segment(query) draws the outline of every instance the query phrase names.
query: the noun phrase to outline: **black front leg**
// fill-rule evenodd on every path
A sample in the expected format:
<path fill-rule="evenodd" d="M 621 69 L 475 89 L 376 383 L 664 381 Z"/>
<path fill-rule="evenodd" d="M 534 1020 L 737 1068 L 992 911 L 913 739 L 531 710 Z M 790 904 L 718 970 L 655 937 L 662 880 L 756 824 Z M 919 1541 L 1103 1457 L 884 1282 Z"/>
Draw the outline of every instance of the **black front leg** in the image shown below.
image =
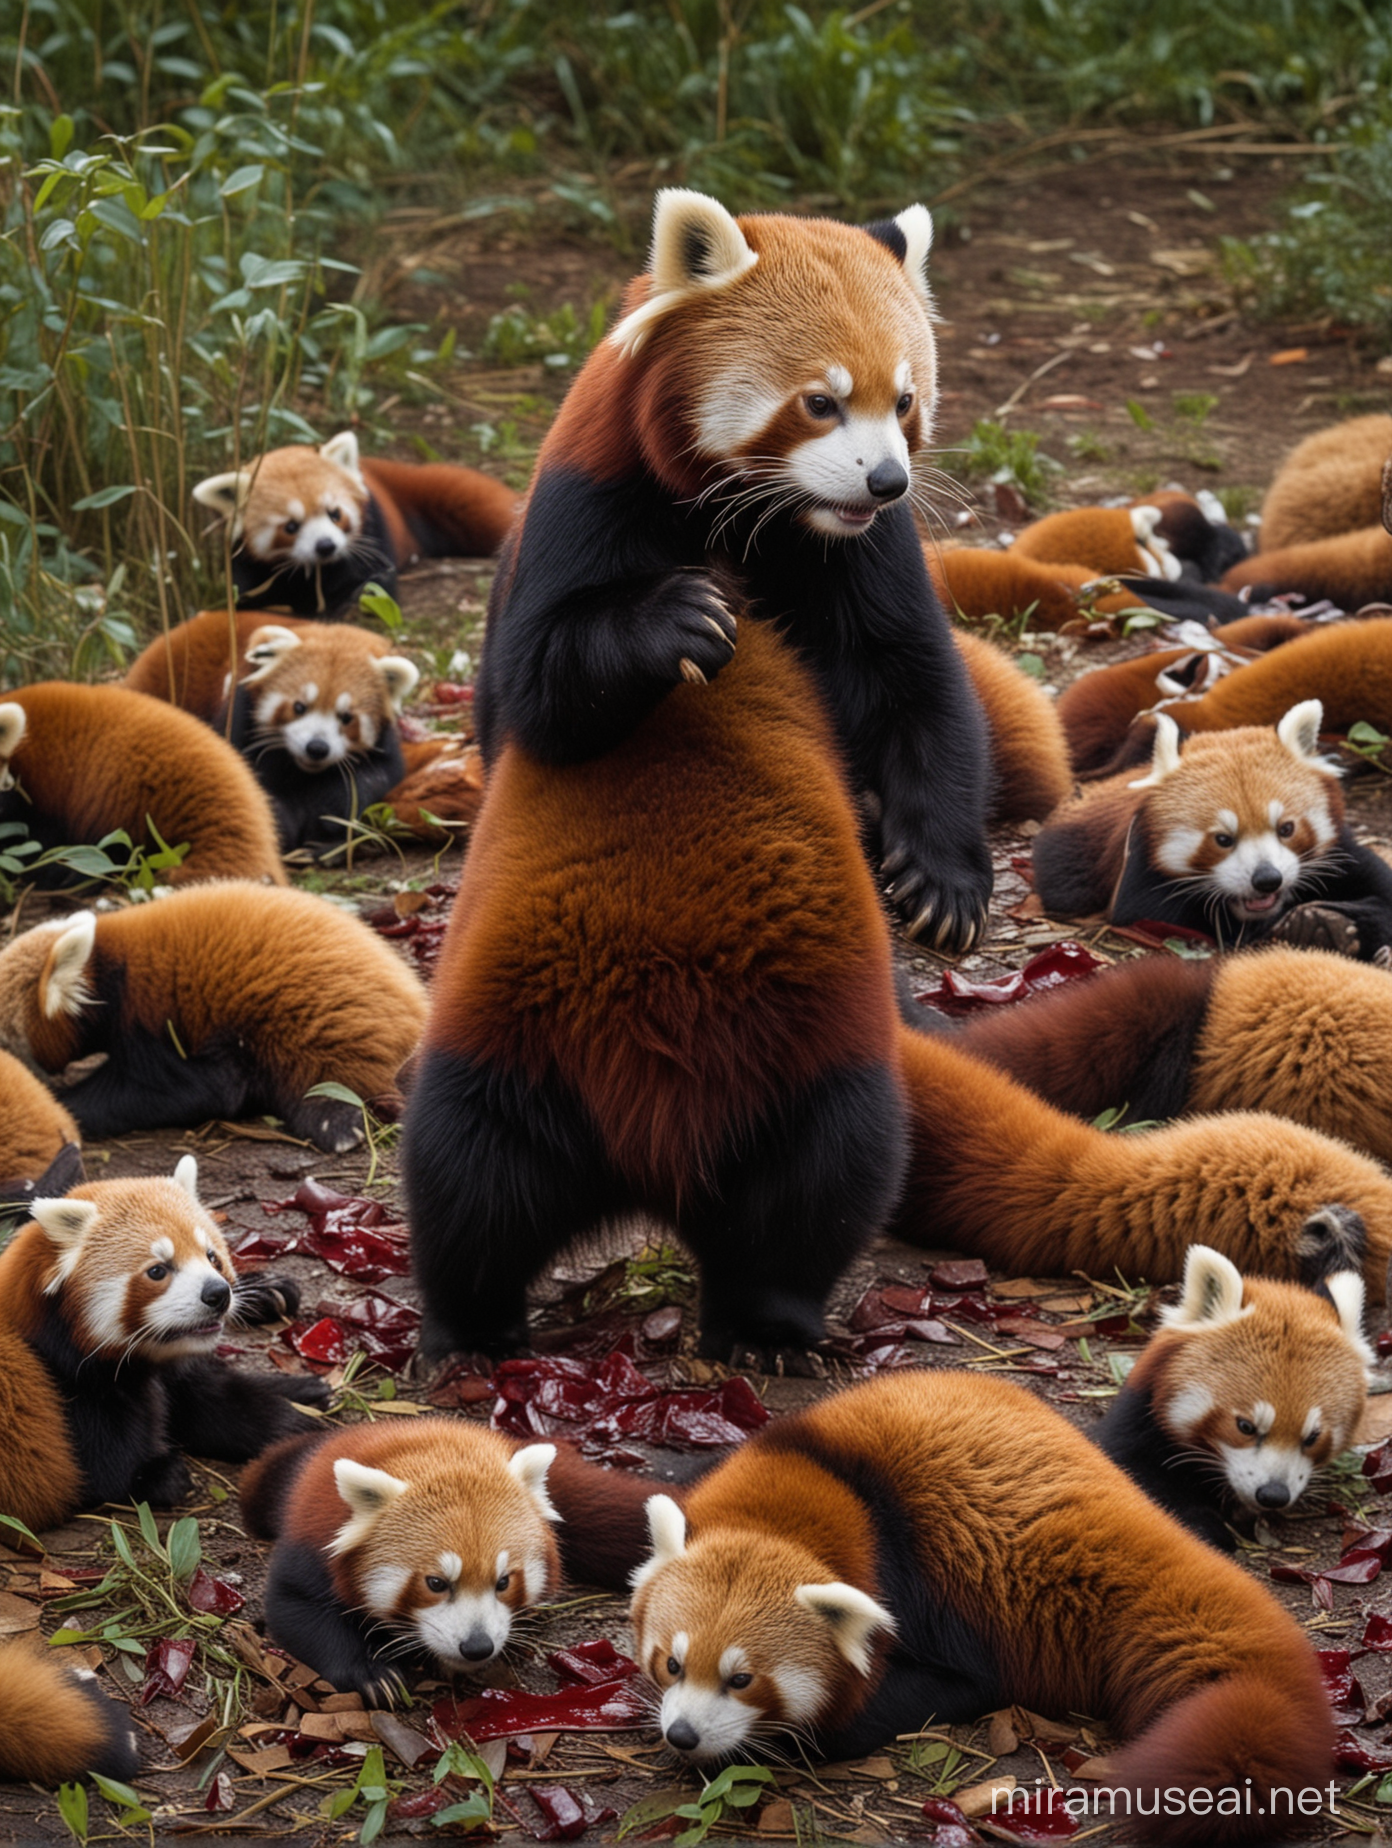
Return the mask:
<path fill-rule="evenodd" d="M 215 1045 L 185 1056 L 167 1031 L 159 1034 L 123 1025 L 105 1063 L 60 1096 L 88 1140 L 123 1134 L 134 1129 L 192 1127 L 212 1119 L 237 1119 L 248 1105 L 248 1086 L 238 1061 Z"/>
<path fill-rule="evenodd" d="M 929 1724 L 956 1724 L 974 1720 L 999 1707 L 1008 1696 L 998 1678 L 986 1665 L 979 1669 L 917 1659 L 897 1650 L 891 1656 L 881 1681 L 849 1726 L 834 1732 L 818 1733 L 818 1747 L 825 1757 L 839 1761 L 859 1758 Z"/>
<path fill-rule="evenodd" d="M 279 1439 L 317 1428 L 315 1419 L 295 1409 L 292 1398 L 306 1405 L 326 1406 L 331 1395 L 325 1382 L 314 1375 L 278 1376 L 243 1373 L 214 1358 L 199 1358 L 174 1363 L 163 1370 L 170 1433 L 174 1441 L 189 1453 L 235 1462 L 247 1462 Z"/>
<path fill-rule="evenodd" d="M 266 1629 L 271 1640 L 307 1664 L 340 1691 L 356 1691 L 368 1707 L 391 1706 L 399 1696 L 403 1685 L 395 1669 L 382 1663 L 368 1648 L 366 1622 L 345 1608 L 335 1592 L 321 1552 L 310 1544 L 283 1540 L 275 1546 L 265 1596 Z"/>
<path fill-rule="evenodd" d="M 1327 871 L 1319 869 L 1299 883 L 1301 902 L 1285 913 L 1269 933 L 1274 939 L 1296 947 L 1322 948 L 1366 962 L 1392 962 L 1392 868 L 1375 851 L 1357 842 L 1345 825 L 1334 850 L 1334 867 Z"/>

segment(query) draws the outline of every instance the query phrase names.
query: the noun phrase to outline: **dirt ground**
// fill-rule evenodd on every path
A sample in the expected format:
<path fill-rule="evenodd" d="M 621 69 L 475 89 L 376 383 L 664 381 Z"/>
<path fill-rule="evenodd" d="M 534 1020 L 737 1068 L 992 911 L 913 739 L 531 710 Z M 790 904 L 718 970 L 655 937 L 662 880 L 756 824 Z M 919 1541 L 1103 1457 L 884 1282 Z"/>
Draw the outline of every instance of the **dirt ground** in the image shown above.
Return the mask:
<path fill-rule="evenodd" d="M 1344 415 L 1389 408 L 1392 380 L 1336 328 L 1258 325 L 1234 303 L 1216 251 L 1219 235 L 1247 236 L 1268 227 L 1285 174 L 1279 161 L 1192 156 L 1087 163 L 958 197 L 931 264 L 942 320 L 941 448 L 962 446 L 980 417 L 1038 432 L 1056 505 L 1177 484 L 1226 490 L 1234 510 L 1254 509 L 1282 453 L 1301 436 Z M 127 1831 L 340 1842 L 372 1826 L 371 1792 L 333 1818 L 325 1806 L 354 1787 L 369 1745 L 382 1744 L 391 1798 L 383 1840 L 433 1834 L 429 1805 L 462 1800 L 479 1786 L 457 1776 L 430 1782 L 441 1748 L 430 1710 L 448 1689 L 420 1682 L 411 1707 L 375 1724 L 264 1648 L 258 1633 L 265 1555 L 238 1527 L 234 1471 L 199 1465 L 193 1502 L 206 1569 L 246 1600 L 237 1613 L 193 1627 L 199 1648 L 181 1691 L 134 1708 L 146 1760 L 138 1791 L 154 1822 L 127 1821 Z M 1117 1388 L 1116 1358 L 1137 1352 L 1157 1305 L 1142 1279 L 990 1279 L 989 1287 L 935 1288 L 931 1340 L 877 1339 L 867 1291 L 927 1285 L 943 1254 L 881 1244 L 836 1292 L 824 1381 L 753 1378 L 752 1388 L 775 1416 L 879 1365 L 930 1364 L 1012 1373 L 1086 1428 Z M 1068 1781 L 1068 1766 L 1107 1743 L 1085 1715 L 1016 1715 L 901 1742 L 855 1766 L 780 1769 L 764 1800 L 715 1830 L 761 1841 L 932 1839 L 924 1802 L 1002 1775 Z M 623 1816 L 640 1839 L 672 1836 L 687 1825 L 670 1811 L 700 1793 L 646 1729 L 567 1732 L 539 1721 L 523 1740 L 481 1748 L 495 1778 L 493 1828 L 515 1838 L 612 1840 Z M 383 289 L 402 318 L 435 318 L 441 294 L 411 279 L 421 263 L 444 276 L 461 347 L 478 344 L 489 315 L 521 298 L 536 315 L 614 295 L 631 265 L 604 245 L 551 244 L 399 214 L 380 258 Z M 136 1560 L 173 1598 L 91 1592 L 114 1561 L 111 1518 L 135 1529 L 130 1510 L 112 1510 L 44 1535 L 45 1559 L 0 1548 L 0 1634 L 79 1627 L 106 1689 L 129 1698 L 146 1682 L 146 1648 L 188 1630 L 186 1595 L 136 1537 Z M 95 1143 L 85 1153 L 92 1178 L 168 1171 L 182 1152 L 197 1152 L 202 1191 L 235 1240 L 303 1233 L 302 1214 L 266 1215 L 308 1178 L 399 1212 L 392 1131 L 369 1153 L 324 1158 L 265 1123 Z M 655 1255 L 639 1226 L 613 1249 L 581 1256 L 553 1280 L 538 1349 L 599 1357 L 620 1345 L 659 1388 L 719 1387 L 725 1372 L 693 1356 L 692 1275 L 679 1253 Z M 1369 1615 L 1391 1611 L 1386 1574 L 1366 1585 L 1271 1584 L 1272 1566 L 1333 1568 L 1352 1529 L 1392 1527 L 1388 1509 L 1347 1465 L 1309 1494 L 1297 1515 L 1258 1526 L 1238 1557 L 1290 1607 L 1320 1649 L 1357 1651 Z M 461 363 L 432 405 L 400 407 L 401 455 L 434 449 L 523 478 L 565 377 L 538 365 L 503 372 Z M 410 1417 L 430 1400 L 405 1363 L 310 1362 L 274 1331 L 236 1338 L 246 1364 L 314 1369 L 341 1386 L 344 1416 Z M 456 646 L 475 647 L 487 571 L 447 563 L 402 585 L 408 640 L 442 672 Z M 522 1647 L 485 1680 L 550 1695 L 559 1684 L 546 1656 L 589 1640 L 629 1645 L 622 1602 L 580 1591 L 530 1627 Z M 994 839 L 998 877 L 987 943 L 962 966 L 973 977 L 1004 973 L 1077 932 L 1013 915 L 1028 890 L 1013 863 L 1029 851 L 1026 836 L 1001 830 Z M 460 853 L 379 855 L 326 883 L 369 913 L 457 876 Z M 294 1253 L 274 1261 L 301 1282 L 300 1345 L 312 1325 L 374 1295 L 411 1306 L 410 1279 L 393 1273 L 369 1286 Z M 1388 1723 L 1358 1724 L 1392 1688 L 1392 1655 L 1369 1653 L 1355 1664 L 1362 1694 L 1345 1703 L 1359 1745 L 1392 1765 Z M 69 1837 L 53 1797 L 11 1788 L 0 1792 L 0 1840 L 46 1842 Z M 1051 686 L 1147 644 L 1030 637 Z M 1351 786 L 1354 825 L 1377 844 L 1392 842 L 1392 793 L 1384 777 Z M 1334 1816 L 1311 1823 L 1310 1840 L 1376 1831 L 1375 1776 Z M 481 1378 L 447 1381 L 433 1401 L 483 1420 L 496 1396 Z M 683 1474 L 697 1453 L 607 1438 L 659 1475 Z M 988 534 L 1022 511 L 981 488 L 977 516 Z M 119 1807 L 93 1795 L 92 1838 L 117 1839 Z M 1103 961 L 1136 953 L 1134 945 L 1095 929 L 1083 940 Z M 1392 1430 L 1392 1395 L 1372 1399 L 1367 1436 Z M 403 953 L 426 940 L 441 905 L 421 909 Z M 925 981 L 941 963 L 903 952 Z"/>

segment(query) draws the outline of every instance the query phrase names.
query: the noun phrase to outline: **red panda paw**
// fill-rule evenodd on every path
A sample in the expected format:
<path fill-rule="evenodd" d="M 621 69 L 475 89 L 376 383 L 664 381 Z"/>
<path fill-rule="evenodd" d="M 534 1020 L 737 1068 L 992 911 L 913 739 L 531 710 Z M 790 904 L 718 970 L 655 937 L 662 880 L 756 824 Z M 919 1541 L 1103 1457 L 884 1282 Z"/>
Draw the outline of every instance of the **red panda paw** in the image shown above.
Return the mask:
<path fill-rule="evenodd" d="M 931 949 L 952 955 L 967 952 L 980 937 L 986 925 L 992 881 L 989 859 L 982 870 L 965 865 L 951 871 L 929 855 L 917 854 L 905 841 L 897 840 L 888 824 L 884 830 L 885 848 L 880 871 L 889 879 L 884 895 L 903 922 L 905 934 Z"/>
<path fill-rule="evenodd" d="M 364 1678 L 356 1683 L 355 1689 L 368 1709 L 391 1709 L 411 1706 L 411 1696 L 401 1676 L 394 1670 L 387 1670 L 376 1676 Z"/>
<path fill-rule="evenodd" d="M 1357 959 L 1362 955 L 1363 947 L 1357 922 L 1336 905 L 1307 903 L 1295 907 L 1276 922 L 1270 933 L 1272 939 L 1291 946 L 1318 949 Z"/>
<path fill-rule="evenodd" d="M 648 599 L 638 621 L 639 644 L 655 677 L 670 685 L 682 681 L 705 685 L 730 662 L 736 645 L 737 619 L 713 579 L 698 571 L 678 571 L 667 577 Z"/>

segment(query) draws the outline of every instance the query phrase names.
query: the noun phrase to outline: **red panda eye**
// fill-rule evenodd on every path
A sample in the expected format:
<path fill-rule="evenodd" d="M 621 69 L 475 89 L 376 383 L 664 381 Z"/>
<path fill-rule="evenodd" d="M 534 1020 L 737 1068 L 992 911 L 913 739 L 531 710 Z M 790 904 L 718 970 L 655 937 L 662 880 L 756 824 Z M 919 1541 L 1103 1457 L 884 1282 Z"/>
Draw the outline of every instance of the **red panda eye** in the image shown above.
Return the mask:
<path fill-rule="evenodd" d="M 1244 1436 L 1253 1437 L 1257 1435 L 1256 1427 L 1249 1419 L 1240 1416 L 1236 1417 L 1236 1424 L 1239 1431 Z"/>
<path fill-rule="evenodd" d="M 1231 848 L 1235 843 L 1235 836 L 1225 832 L 1215 832 L 1214 837 L 1215 845 L 1224 850 Z"/>
<path fill-rule="evenodd" d="M 805 405 L 810 415 L 818 419 L 825 419 L 835 415 L 837 411 L 837 406 L 834 400 L 825 394 L 813 393 L 806 396 Z"/>
<path fill-rule="evenodd" d="M 351 725 L 353 721 L 353 715 L 350 711 L 346 713 L 340 713 L 338 716 L 340 724 L 345 728 Z"/>
<path fill-rule="evenodd" d="M 340 524 L 342 520 L 342 514 L 340 508 L 334 507 L 327 510 L 327 516 L 334 524 Z"/>
<path fill-rule="evenodd" d="M 223 1267 L 221 1259 L 217 1252 L 210 1250 L 207 1255 L 209 1263 L 217 1271 L 221 1272 Z"/>
<path fill-rule="evenodd" d="M 500 1595 L 506 1592 L 510 1583 L 510 1574 L 504 1574 L 497 1581 L 495 1585 L 495 1592 Z"/>
<path fill-rule="evenodd" d="M 675 1678 L 680 1678 L 682 1671 L 681 1663 L 674 1657 L 669 1656 L 666 1666 L 668 1674 Z"/>
<path fill-rule="evenodd" d="M 168 1267 L 162 1264 L 156 1264 L 147 1269 L 146 1275 L 149 1280 L 156 1281 L 163 1281 L 168 1274 Z"/>
<path fill-rule="evenodd" d="M 296 717 L 303 716 L 307 709 L 306 702 L 297 699 L 293 704 L 292 710 Z"/>
<path fill-rule="evenodd" d="M 1289 839 L 1294 834 L 1296 825 L 1293 820 L 1285 820 L 1279 826 L 1277 832 L 1280 839 Z"/>
<path fill-rule="evenodd" d="M 449 1590 L 449 1581 L 437 1575 L 427 1575 L 425 1579 L 426 1589 L 435 1594 L 443 1594 Z"/>
<path fill-rule="evenodd" d="M 1308 1448 L 1314 1445 L 1318 1440 L 1321 1434 L 1318 1428 L 1302 1439 L 1302 1448 Z"/>
<path fill-rule="evenodd" d="M 902 418 L 907 415 L 913 404 L 913 393 L 906 392 L 900 398 L 896 407 L 896 415 Z"/>
<path fill-rule="evenodd" d="M 300 529 L 301 522 L 291 519 L 284 522 L 283 531 L 288 535 L 294 536 Z"/>
<path fill-rule="evenodd" d="M 742 1672 L 729 1677 L 726 1685 L 729 1689 L 738 1691 L 748 1688 L 752 1683 L 754 1678 L 751 1673 Z"/>

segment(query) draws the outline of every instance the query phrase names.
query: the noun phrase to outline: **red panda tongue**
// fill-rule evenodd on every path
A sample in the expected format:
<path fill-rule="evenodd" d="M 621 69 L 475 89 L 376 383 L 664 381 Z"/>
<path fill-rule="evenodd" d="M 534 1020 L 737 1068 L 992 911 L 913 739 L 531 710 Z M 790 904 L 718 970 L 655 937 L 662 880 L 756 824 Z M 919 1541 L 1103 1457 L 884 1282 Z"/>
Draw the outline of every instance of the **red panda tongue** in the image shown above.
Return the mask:
<path fill-rule="evenodd" d="M 1249 896 L 1244 901 L 1245 908 L 1250 912 L 1266 912 L 1275 906 L 1280 896 L 1279 891 L 1268 895 L 1260 896 Z"/>

